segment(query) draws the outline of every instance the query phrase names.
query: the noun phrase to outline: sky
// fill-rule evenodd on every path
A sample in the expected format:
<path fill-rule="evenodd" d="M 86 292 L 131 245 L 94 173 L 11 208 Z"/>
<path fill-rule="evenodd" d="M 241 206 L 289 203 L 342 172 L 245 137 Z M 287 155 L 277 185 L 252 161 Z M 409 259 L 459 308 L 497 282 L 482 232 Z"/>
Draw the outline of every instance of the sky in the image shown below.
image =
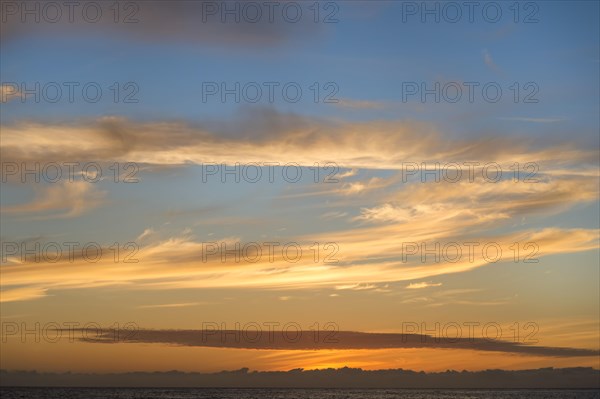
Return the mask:
<path fill-rule="evenodd" d="M 474 2 L 472 9 L 460 2 L 348 1 L 327 2 L 85 1 L 72 9 L 62 3 L 1 1 L 0 155 L 2 159 L 0 297 L 2 331 L 1 369 L 64 372 L 192 371 L 209 372 L 247 368 L 260 371 L 348 367 L 442 371 L 586 366 L 600 369 L 599 176 L 600 34 L 598 1 Z"/>

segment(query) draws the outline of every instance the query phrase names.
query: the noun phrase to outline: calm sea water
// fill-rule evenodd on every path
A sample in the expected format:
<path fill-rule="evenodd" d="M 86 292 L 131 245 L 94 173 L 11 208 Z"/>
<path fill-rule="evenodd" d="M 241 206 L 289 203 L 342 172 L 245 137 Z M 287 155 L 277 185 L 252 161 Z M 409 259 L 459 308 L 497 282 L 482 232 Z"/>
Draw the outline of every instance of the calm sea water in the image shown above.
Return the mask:
<path fill-rule="evenodd" d="M 600 399 L 600 391 L 584 390 L 504 390 L 500 391 L 488 390 L 404 390 L 382 389 L 361 390 L 357 389 L 348 390 L 334 389 L 150 389 L 140 388 L 130 389 L 114 388 L 110 389 L 102 388 L 2 388 L 0 398 L 5 399 L 136 399 L 262 399 L 390 399 L 517 399 L 523 398 L 530 399 Z"/>

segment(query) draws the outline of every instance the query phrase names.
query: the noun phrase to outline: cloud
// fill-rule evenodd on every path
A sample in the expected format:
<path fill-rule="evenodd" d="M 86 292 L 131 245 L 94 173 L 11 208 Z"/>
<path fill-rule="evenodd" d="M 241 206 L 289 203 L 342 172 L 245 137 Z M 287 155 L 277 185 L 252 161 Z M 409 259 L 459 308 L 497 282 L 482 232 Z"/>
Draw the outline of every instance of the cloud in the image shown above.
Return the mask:
<path fill-rule="evenodd" d="M 93 183 L 89 183 L 82 181 L 64 181 L 41 187 L 33 186 L 36 193 L 35 199 L 30 202 L 23 204 L 7 206 L 0 209 L 2 213 L 22 215 L 25 217 L 38 220 L 42 219 L 65 218 L 70 218 L 79 216 L 86 212 L 103 204 L 106 196 L 106 192 L 96 189 Z"/>
<path fill-rule="evenodd" d="M 203 243 L 195 240 L 188 234 L 163 239 L 147 230 L 140 236 L 145 244 L 137 256 L 141 262 L 124 266 L 102 261 L 92 265 L 79 259 L 74 263 L 32 263 L 3 265 L 2 287 L 31 286 L 57 290 L 81 287 L 126 284 L 145 289 L 213 288 L 236 287 L 283 289 L 305 289 L 345 287 L 371 287 L 386 282 L 423 280 L 446 274 L 465 272 L 490 264 L 480 249 L 484 243 L 496 242 L 504 255 L 501 261 L 512 261 L 512 244 L 534 242 L 537 246 L 535 258 L 598 249 L 598 229 L 514 227 L 514 223 L 528 217 L 555 215 L 582 204 L 598 201 L 596 151 L 562 143 L 545 146 L 515 138 L 489 138 L 449 139 L 433 125 L 406 121 L 378 121 L 358 123 L 344 123 L 308 118 L 261 109 L 245 114 L 244 118 L 226 124 L 192 125 L 176 122 L 137 122 L 111 117 L 91 121 L 66 124 L 27 122 L 4 126 L 0 150 L 5 161 L 25 161 L 95 159 L 107 162 L 136 162 L 157 167 L 201 163 L 295 162 L 310 167 L 314 162 L 335 159 L 340 168 L 401 170 L 403 162 L 409 160 L 451 162 L 477 161 L 483 164 L 494 161 L 506 166 L 506 170 L 516 162 L 535 162 L 539 167 L 536 183 L 514 182 L 511 175 L 495 183 L 483 181 L 435 182 L 403 181 L 401 172 L 389 177 L 340 182 L 338 188 L 324 190 L 318 195 L 329 195 L 343 204 L 360 206 L 360 213 L 340 230 L 306 232 L 303 236 L 287 238 L 295 240 L 308 255 L 314 242 L 333 243 L 339 248 L 332 263 L 306 255 L 296 263 L 288 262 L 279 252 L 271 259 L 264 255 L 257 263 L 223 260 L 220 252 L 203 259 Z M 63 210 L 62 217 L 78 215 L 100 203 L 102 197 L 89 186 L 69 183 L 50 187 L 30 203 L 8 207 L 2 211 L 22 214 Z M 464 252 L 458 261 L 423 259 L 417 255 L 407 258 L 403 243 L 423 244 L 428 246 L 477 241 L 480 248 L 471 256 Z M 238 224 L 248 218 L 216 215 L 201 223 Z M 324 218 L 343 217 L 351 211 L 328 208 Z M 226 244 L 245 243 L 238 237 L 229 237 Z"/>
<path fill-rule="evenodd" d="M 88 211 L 99 206 L 104 203 L 106 195 L 105 191 L 98 190 L 94 187 L 94 183 L 89 183 L 82 181 L 64 181 L 40 188 L 35 185 L 36 198 L 31 202 L 24 204 L 6 206 L 1 209 L 3 213 L 16 214 L 39 214 L 29 217 L 34 220 L 65 218 L 70 218 L 79 216 Z"/>
<path fill-rule="evenodd" d="M 446 226 L 450 229 L 464 229 L 476 226 L 486 227 L 491 223 L 528 215 L 560 213 L 573 204 L 597 201 L 599 193 L 594 185 L 595 177 L 580 176 L 568 178 L 551 178 L 532 183 L 525 183 L 506 180 L 491 184 L 478 184 L 465 181 L 454 183 L 441 181 L 429 184 L 416 183 L 408 185 L 402 190 L 397 191 L 393 197 L 394 201 L 368 208 L 362 208 L 361 214 L 355 219 L 373 223 L 395 223 L 421 226 L 425 228 L 433 228 L 437 223 L 437 229 L 442 230 Z"/>
<path fill-rule="evenodd" d="M 348 216 L 348 212 L 332 211 L 323 214 L 320 216 L 322 219 L 326 219 L 330 220 L 331 219 L 342 218 Z"/>
<path fill-rule="evenodd" d="M 544 118 L 524 117 L 499 117 L 499 119 L 515 121 L 523 122 L 540 123 L 552 123 L 561 122 L 567 120 L 564 118 Z"/>
<path fill-rule="evenodd" d="M 232 249 L 233 241 L 227 244 L 228 256 L 224 261 L 219 253 L 203 257 L 204 243 L 193 241 L 188 238 L 174 238 L 141 247 L 135 256 L 137 263 L 117 263 L 105 256 L 96 263 L 87 262 L 81 257 L 76 257 L 73 262 L 63 258 L 56 263 L 30 261 L 21 263 L 9 263 L 2 265 L 2 288 L 8 290 L 18 287 L 39 287 L 51 291 L 89 287 L 117 286 L 123 285 L 129 288 L 156 290 L 207 288 L 309 289 L 342 287 L 348 289 L 370 289 L 385 282 L 431 279 L 439 275 L 464 272 L 489 264 L 482 251 L 475 251 L 471 258 L 465 255 L 457 262 L 444 261 L 436 262 L 430 257 L 422 263 L 419 256 L 411 257 L 406 263 L 402 261 L 402 246 L 398 244 L 405 240 L 419 241 L 407 228 L 385 227 L 353 229 L 337 233 L 337 238 L 332 232 L 317 238 L 324 243 L 335 237 L 339 250 L 335 256 L 338 263 L 327 263 L 324 258 L 315 263 L 312 248 L 315 236 L 298 241 L 305 255 L 296 263 L 285 259 L 281 251 L 274 252 L 274 257 L 262 256 L 255 262 L 236 261 Z M 510 248 L 515 242 L 534 242 L 538 245 L 537 258 L 554 254 L 579 252 L 598 248 L 598 230 L 549 228 L 541 230 L 524 230 L 500 236 L 482 236 L 479 242 L 496 242 L 505 256 L 504 261 L 512 261 L 513 253 Z"/>
<path fill-rule="evenodd" d="M 165 304 L 147 305 L 143 305 L 137 307 L 141 309 L 170 308 L 176 308 L 187 307 L 196 306 L 202 304 L 199 302 L 192 302 L 188 303 L 177 303 Z"/>
<path fill-rule="evenodd" d="M 378 287 L 376 285 L 365 283 L 355 283 L 357 284 L 342 285 L 336 286 L 335 289 L 338 290 L 352 290 L 356 291 L 371 290 L 375 289 Z"/>
<path fill-rule="evenodd" d="M 297 163 L 302 166 L 313 166 L 315 162 L 335 161 L 340 168 L 386 169 L 398 170 L 403 168 L 406 162 L 480 162 L 480 167 L 493 161 L 508 166 L 516 163 L 537 162 L 542 172 L 553 167 L 595 162 L 595 152 L 566 142 L 549 146 L 515 137 L 448 138 L 435 125 L 407 120 L 358 122 L 347 123 L 302 117 L 291 114 L 282 114 L 272 110 L 252 108 L 234 121 L 217 124 L 193 125 L 177 122 L 137 122 L 115 117 L 105 117 L 95 120 L 66 123 L 21 122 L 2 126 L 3 136 L 0 151 L 5 162 L 84 161 L 91 159 L 108 162 L 131 162 L 161 166 L 172 166 L 215 162 L 229 164 L 259 162 Z M 365 134 L 371 139 L 365 141 Z"/>
<path fill-rule="evenodd" d="M 156 234 L 155 230 L 151 228 L 146 228 L 136 239 L 136 241 L 141 241 L 155 234 Z"/>
<path fill-rule="evenodd" d="M 0 302 L 3 303 L 7 302 L 24 301 L 33 300 L 41 298 L 46 296 L 46 289 L 37 287 L 24 287 L 22 288 L 18 288 L 6 289 L 0 290 Z"/>
<path fill-rule="evenodd" d="M 325 30 L 324 24 L 315 24 L 307 5 L 299 4 L 303 17 L 295 22 L 291 21 L 294 10 L 288 10 L 290 18 L 286 19 L 281 3 L 273 10 L 259 2 L 248 10 L 241 1 L 208 1 L 161 0 L 145 2 L 132 2 L 120 8 L 119 23 L 114 22 L 114 9 L 108 4 L 99 3 L 102 17 L 92 23 L 84 19 L 82 6 L 74 6 L 73 21 L 69 21 L 69 10 L 60 3 L 62 10 L 62 16 L 58 21 L 48 22 L 42 17 L 39 23 L 34 23 L 32 15 L 22 23 L 20 9 L 25 6 L 33 10 L 35 1 L 15 2 L 16 13 L 6 11 L 5 19 L 0 26 L 0 39 L 3 43 L 29 37 L 60 37 L 66 35 L 81 37 L 101 35 L 129 41 L 160 43 L 210 44 L 236 46 L 252 46 L 257 47 L 281 45 L 302 37 L 319 35 Z M 225 9 L 235 11 L 226 15 Z"/>
<path fill-rule="evenodd" d="M 497 66 L 488 50 L 484 49 L 482 53 L 483 60 L 485 65 L 493 71 L 497 73 L 501 73 L 501 69 Z"/>
<path fill-rule="evenodd" d="M 347 171 L 339 174 L 336 174 L 336 178 L 341 179 L 343 179 L 354 176 L 358 173 L 358 170 L 356 169 L 351 169 Z"/>
<path fill-rule="evenodd" d="M 338 193 L 345 195 L 354 195 L 371 191 L 387 187 L 393 183 L 398 182 L 394 179 L 386 179 L 378 177 L 373 177 L 366 181 L 357 181 L 353 182 L 343 183 L 341 189 L 338 190 Z"/>
<path fill-rule="evenodd" d="M 464 349 L 544 356 L 565 357 L 598 356 L 600 351 L 589 349 L 538 346 L 484 338 L 468 337 L 444 337 L 421 334 L 381 333 L 372 333 L 345 331 L 336 331 L 330 339 L 314 340 L 314 331 L 298 331 L 291 339 L 288 331 L 269 330 L 268 332 L 233 330 L 219 330 L 215 323 L 215 329 L 208 325 L 203 330 L 159 330 L 139 329 L 129 337 L 116 341 L 113 333 L 99 331 L 97 336 L 80 340 L 95 343 L 146 343 L 207 347 L 272 350 L 342 350 L 408 348 L 429 348 Z"/>
<path fill-rule="evenodd" d="M 431 287 L 437 287 L 442 285 L 442 283 L 435 283 L 422 282 L 418 283 L 412 283 L 407 286 L 406 287 L 406 288 L 411 289 L 419 289 Z"/>

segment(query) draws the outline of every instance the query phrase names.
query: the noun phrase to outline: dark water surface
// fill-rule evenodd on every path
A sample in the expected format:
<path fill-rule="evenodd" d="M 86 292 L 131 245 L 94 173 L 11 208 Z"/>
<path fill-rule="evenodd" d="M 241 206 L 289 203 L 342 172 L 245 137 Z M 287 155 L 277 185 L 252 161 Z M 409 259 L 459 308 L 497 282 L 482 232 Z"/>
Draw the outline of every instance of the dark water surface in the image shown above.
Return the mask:
<path fill-rule="evenodd" d="M 600 391 L 594 390 L 417 390 L 395 389 L 352 389 L 348 390 L 340 389 L 209 389 L 183 388 L 179 389 L 167 388 L 163 389 L 153 388 L 2 388 L 0 398 L 5 399 L 116 399 L 189 399 L 193 398 L 210 399 L 342 399 L 361 399 L 365 398 L 380 399 L 432 399 L 436 398 L 449 399 L 515 399 L 519 398 L 538 399 L 600 399 Z"/>

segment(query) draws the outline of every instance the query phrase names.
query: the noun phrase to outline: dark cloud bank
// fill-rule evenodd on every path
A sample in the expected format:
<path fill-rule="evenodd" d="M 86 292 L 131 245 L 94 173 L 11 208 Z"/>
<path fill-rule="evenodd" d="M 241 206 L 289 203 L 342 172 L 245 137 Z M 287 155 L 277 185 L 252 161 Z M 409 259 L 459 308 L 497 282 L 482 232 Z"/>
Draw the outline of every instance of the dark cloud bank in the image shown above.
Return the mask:
<path fill-rule="evenodd" d="M 491 388 L 532 389 L 536 388 L 555 389 L 600 389 L 600 370 L 589 368 L 572 368 L 558 369 L 548 368 L 516 371 L 498 370 L 488 370 L 475 372 L 461 371 L 452 371 L 429 373 L 398 369 L 368 371 L 351 368 L 312 370 L 297 369 L 284 372 L 272 371 L 264 372 L 250 371 L 246 368 L 235 371 L 224 371 L 216 373 L 186 373 L 177 371 L 163 372 L 141 372 L 114 374 L 40 373 L 33 371 L 0 371 L 0 385 L 4 387 L 10 386 L 81 387 L 189 387 L 274 388 L 456 388 Z"/>
<path fill-rule="evenodd" d="M 593 349 L 540 346 L 486 338 L 468 337 L 437 337 L 423 334 L 391 333 L 371 333 L 347 331 L 321 332 L 316 341 L 314 331 L 277 331 L 209 330 L 161 330 L 139 329 L 134 334 L 116 340 L 112 332 L 85 333 L 87 337 L 81 340 L 87 342 L 112 344 L 133 343 L 156 344 L 165 344 L 182 346 L 269 350 L 345 350 L 368 349 L 421 348 L 461 349 L 554 357 L 579 357 L 600 356 L 600 351 Z M 84 333 L 82 329 L 74 329 L 74 332 Z M 69 330 L 60 330 L 66 334 Z"/>

